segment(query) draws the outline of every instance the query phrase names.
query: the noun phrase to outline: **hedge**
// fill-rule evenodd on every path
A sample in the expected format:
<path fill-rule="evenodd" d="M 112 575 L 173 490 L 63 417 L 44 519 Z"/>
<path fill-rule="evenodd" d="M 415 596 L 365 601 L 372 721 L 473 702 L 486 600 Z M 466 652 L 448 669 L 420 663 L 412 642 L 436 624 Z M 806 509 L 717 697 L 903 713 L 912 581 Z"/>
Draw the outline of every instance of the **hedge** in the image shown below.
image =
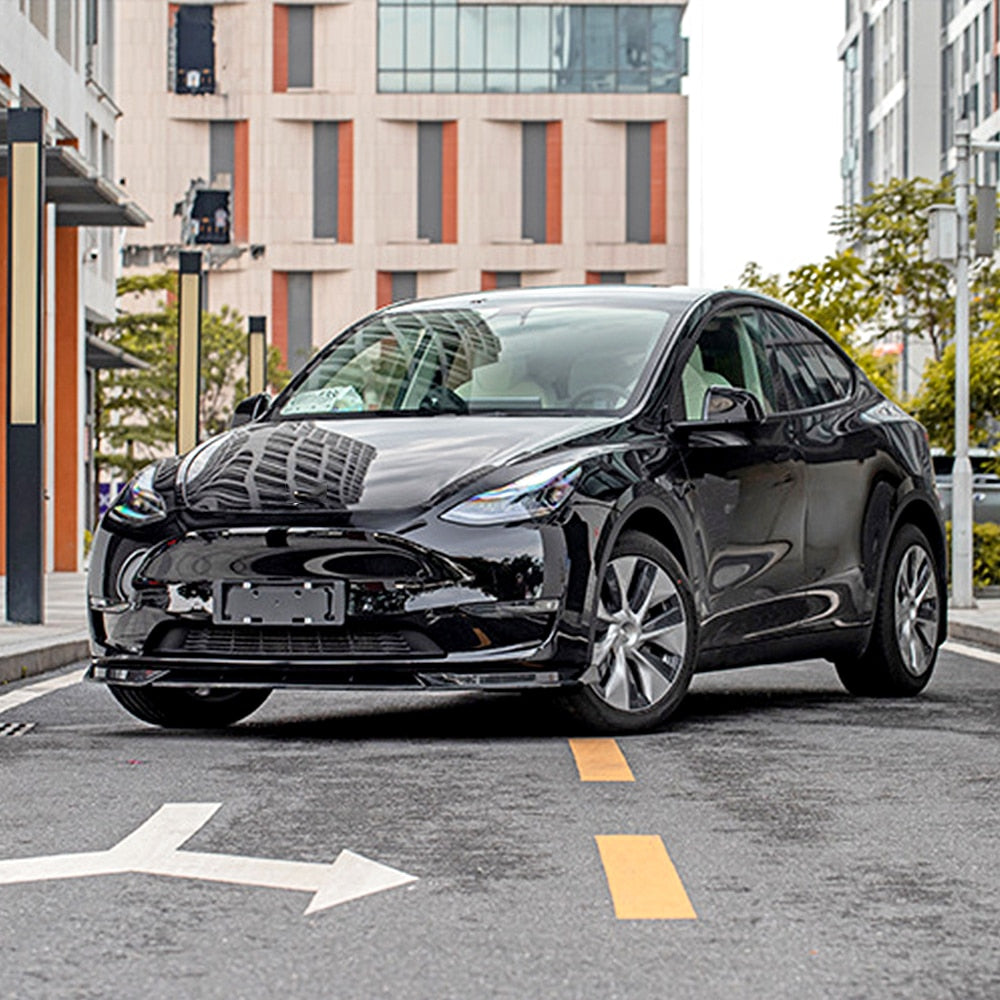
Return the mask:
<path fill-rule="evenodd" d="M 989 522 L 973 524 L 973 582 L 975 587 L 1000 586 L 1000 524 Z M 949 559 L 951 551 L 951 522 L 947 524 Z"/>

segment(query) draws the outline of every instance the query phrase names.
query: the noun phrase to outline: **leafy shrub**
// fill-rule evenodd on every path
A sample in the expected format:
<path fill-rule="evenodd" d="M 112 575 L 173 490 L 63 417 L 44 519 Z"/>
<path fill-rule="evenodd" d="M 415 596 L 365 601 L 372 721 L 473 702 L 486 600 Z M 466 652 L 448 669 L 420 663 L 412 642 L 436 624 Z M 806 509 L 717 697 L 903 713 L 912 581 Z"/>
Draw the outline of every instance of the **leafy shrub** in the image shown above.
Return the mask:
<path fill-rule="evenodd" d="M 975 587 L 1000 586 L 1000 524 L 990 522 L 973 524 L 973 582 Z M 951 551 L 951 523 L 948 521 L 947 528 L 949 556 Z"/>

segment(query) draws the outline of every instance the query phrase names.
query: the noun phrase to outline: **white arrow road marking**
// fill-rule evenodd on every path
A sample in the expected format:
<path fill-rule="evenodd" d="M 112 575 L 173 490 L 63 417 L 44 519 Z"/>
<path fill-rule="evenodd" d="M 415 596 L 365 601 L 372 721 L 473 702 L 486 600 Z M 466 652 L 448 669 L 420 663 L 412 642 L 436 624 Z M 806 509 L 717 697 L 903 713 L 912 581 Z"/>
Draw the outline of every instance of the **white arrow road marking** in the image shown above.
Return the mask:
<path fill-rule="evenodd" d="M 332 865 L 184 851 L 178 848 L 208 822 L 221 805 L 217 803 L 167 803 L 140 827 L 108 851 L 56 855 L 0 861 L 0 885 L 109 874 L 140 873 L 314 893 L 304 915 L 311 914 L 351 900 L 416 881 L 416 877 L 343 849 Z"/>
<path fill-rule="evenodd" d="M 85 671 L 72 671 L 72 672 L 20 687 L 8 693 L 0 695 L 0 714 L 29 702 L 44 695 L 82 681 Z"/>

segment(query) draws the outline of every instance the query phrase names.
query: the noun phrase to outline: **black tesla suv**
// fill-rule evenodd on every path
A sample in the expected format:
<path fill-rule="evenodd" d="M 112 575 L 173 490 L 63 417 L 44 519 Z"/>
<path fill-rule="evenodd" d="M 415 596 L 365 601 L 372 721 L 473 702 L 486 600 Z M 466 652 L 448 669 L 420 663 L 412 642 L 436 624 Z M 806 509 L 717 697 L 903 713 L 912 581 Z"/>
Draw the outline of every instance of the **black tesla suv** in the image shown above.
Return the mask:
<path fill-rule="evenodd" d="M 88 589 L 93 658 L 89 673 L 138 718 L 168 727 L 222 727 L 254 712 L 274 688 L 515 690 L 546 688 L 595 730 L 627 732 L 657 726 L 676 710 L 695 672 L 821 656 L 832 661 L 847 690 L 860 695 L 912 696 L 928 683 L 945 630 L 945 544 L 926 436 L 919 424 L 881 394 L 823 331 L 785 306 L 752 293 L 631 286 L 593 286 L 484 292 L 394 305 L 363 319 L 330 342 L 274 400 L 262 395 L 240 403 L 230 431 L 144 469 L 117 498 L 96 532 Z"/>

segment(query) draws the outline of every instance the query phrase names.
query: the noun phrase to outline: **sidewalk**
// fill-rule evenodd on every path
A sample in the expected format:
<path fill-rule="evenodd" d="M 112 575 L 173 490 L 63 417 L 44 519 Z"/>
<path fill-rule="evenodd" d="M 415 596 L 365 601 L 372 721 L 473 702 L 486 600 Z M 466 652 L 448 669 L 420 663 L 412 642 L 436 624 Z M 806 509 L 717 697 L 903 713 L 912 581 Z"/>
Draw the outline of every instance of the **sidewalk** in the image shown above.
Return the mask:
<path fill-rule="evenodd" d="M 979 597 L 976 602 L 978 606 L 974 609 L 949 609 L 949 638 L 959 641 L 972 643 L 1000 652 L 1000 597 Z"/>
<path fill-rule="evenodd" d="M 86 658 L 90 652 L 87 638 L 85 573 L 53 573 L 46 575 L 44 625 L 12 624 L 0 619 L 0 684 L 52 670 Z M 0 617 L 5 609 L 6 577 L 0 577 Z"/>
<path fill-rule="evenodd" d="M 86 658 L 89 652 L 87 637 L 85 595 L 85 574 L 55 573 L 47 575 L 45 590 L 45 625 L 16 625 L 0 620 L 0 684 L 56 669 Z M 949 638 L 962 642 L 971 643 L 1000 652 L 1000 597 L 979 597 L 977 608 L 966 610 L 949 609 Z M 4 606 L 6 578 L 0 576 L 0 615 Z"/>

